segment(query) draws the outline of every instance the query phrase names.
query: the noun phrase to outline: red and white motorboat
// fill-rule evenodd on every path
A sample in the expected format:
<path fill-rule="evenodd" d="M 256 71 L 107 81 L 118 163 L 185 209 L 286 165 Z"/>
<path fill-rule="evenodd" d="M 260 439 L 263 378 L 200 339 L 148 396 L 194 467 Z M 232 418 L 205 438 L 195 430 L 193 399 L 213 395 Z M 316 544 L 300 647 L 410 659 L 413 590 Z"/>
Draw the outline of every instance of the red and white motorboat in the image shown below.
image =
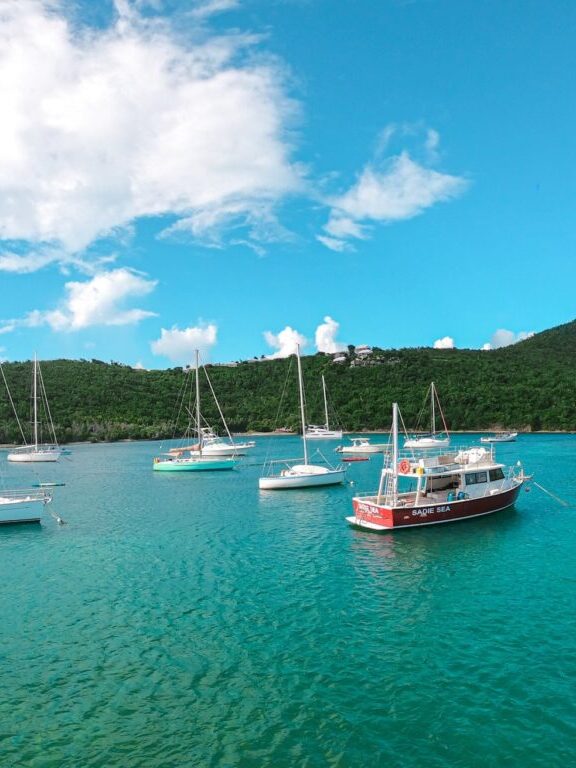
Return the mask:
<path fill-rule="evenodd" d="M 381 475 L 380 485 L 377 494 L 353 497 L 353 515 L 346 520 L 355 527 L 376 531 L 380 531 L 450 522 L 491 514 L 513 505 L 524 483 L 529 479 L 519 462 L 515 467 L 507 467 L 496 460 L 494 448 L 475 447 L 418 456 L 413 451 L 398 450 L 398 405 L 393 404 L 392 449 Z"/>

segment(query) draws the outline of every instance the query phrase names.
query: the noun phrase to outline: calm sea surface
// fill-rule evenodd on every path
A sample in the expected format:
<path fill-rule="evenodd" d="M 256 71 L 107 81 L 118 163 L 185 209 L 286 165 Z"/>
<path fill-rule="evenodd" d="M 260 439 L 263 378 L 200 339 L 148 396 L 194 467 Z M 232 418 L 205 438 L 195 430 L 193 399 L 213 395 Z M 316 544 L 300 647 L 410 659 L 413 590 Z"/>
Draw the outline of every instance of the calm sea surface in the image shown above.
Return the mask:
<path fill-rule="evenodd" d="M 212 766 L 419 766 L 538 766 L 547 767 L 576 765 L 576 436 L 521 436 L 517 443 L 499 446 L 498 456 L 512 463 L 519 457 L 537 481 L 571 503 L 565 508 L 535 488 L 520 495 L 516 508 L 483 519 L 381 535 L 352 530 L 345 522 L 354 492 L 375 490 L 381 459 L 349 465 L 350 486 L 305 491 L 260 492 L 256 483 L 266 452 L 296 457 L 300 451 L 297 438 L 263 438 L 236 472 L 179 474 L 152 473 L 156 443 L 75 446 L 72 458 L 36 471 L 1 463 L 5 485 L 55 479 L 68 484 L 55 490 L 54 508 L 68 523 L 60 527 L 48 514 L 41 525 L 0 527 L 0 765 L 50 768 Z"/>

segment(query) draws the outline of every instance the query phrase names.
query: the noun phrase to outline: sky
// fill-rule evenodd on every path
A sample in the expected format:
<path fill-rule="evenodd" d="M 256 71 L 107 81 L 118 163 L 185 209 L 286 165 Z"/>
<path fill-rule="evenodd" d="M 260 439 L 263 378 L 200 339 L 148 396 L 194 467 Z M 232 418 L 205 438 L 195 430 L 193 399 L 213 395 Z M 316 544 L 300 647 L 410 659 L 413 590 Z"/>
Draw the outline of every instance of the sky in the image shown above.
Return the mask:
<path fill-rule="evenodd" d="M 299 342 L 304 354 L 339 351 L 351 344 L 383 347 L 497 348 L 574 319 L 576 220 L 576 3 L 569 0 L 151 0 L 0 0 L 0 357 L 5 360 L 73 358 L 113 361 L 148 369 L 190 364 L 196 347 L 212 363 L 289 355 Z"/>

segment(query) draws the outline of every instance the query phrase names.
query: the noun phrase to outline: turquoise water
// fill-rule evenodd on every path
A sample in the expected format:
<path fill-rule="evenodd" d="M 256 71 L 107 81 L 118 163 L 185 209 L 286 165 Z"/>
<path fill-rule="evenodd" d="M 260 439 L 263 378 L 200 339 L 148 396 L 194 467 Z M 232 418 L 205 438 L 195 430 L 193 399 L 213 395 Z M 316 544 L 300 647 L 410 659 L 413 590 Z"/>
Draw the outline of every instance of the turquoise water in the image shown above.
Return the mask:
<path fill-rule="evenodd" d="M 345 522 L 354 492 L 375 490 L 380 460 L 349 465 L 350 486 L 291 492 L 262 492 L 257 489 L 258 466 L 273 440 L 265 437 L 237 472 L 189 475 L 152 473 L 151 461 L 159 445 L 147 443 L 77 446 L 71 459 L 32 476 L 28 467 L 4 467 L 12 479 L 61 479 L 69 485 L 56 490 L 54 508 L 68 523 L 60 527 L 48 516 L 42 525 L 0 528 L 1 640 L 0 765 L 76 768 L 84 766 L 166 768 L 173 766 L 491 766 L 569 766 L 576 761 L 576 436 L 522 436 L 516 444 L 499 445 L 499 456 L 513 463 L 519 457 L 540 483 L 571 503 L 565 508 L 535 488 L 521 495 L 515 509 L 472 521 L 381 535 L 352 530 Z M 289 436 L 274 443 L 285 456 L 299 456 L 298 440 Z"/>

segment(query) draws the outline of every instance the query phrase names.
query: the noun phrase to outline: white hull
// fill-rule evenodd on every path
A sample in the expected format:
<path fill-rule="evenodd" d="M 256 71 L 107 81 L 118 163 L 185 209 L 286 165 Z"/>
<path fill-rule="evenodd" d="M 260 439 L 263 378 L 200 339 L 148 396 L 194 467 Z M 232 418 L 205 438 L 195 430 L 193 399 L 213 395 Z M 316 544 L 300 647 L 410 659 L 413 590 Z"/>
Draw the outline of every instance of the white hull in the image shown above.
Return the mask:
<path fill-rule="evenodd" d="M 280 475 L 266 477 L 259 478 L 259 488 L 263 490 L 274 490 L 293 489 L 325 486 L 343 483 L 345 481 L 346 469 L 340 469 L 331 470 L 324 467 L 320 467 L 312 465 L 301 465 L 284 470 Z"/>
<path fill-rule="evenodd" d="M 246 452 L 246 451 L 255 447 L 255 442 L 232 444 L 223 442 L 211 445 L 209 444 L 205 444 L 202 449 L 203 455 L 210 456 L 228 456 L 232 457 L 241 455 Z"/>
<path fill-rule="evenodd" d="M 342 446 L 335 450 L 339 453 L 357 455 L 375 454 L 387 452 L 388 444 L 376 444 L 364 443 L 366 444 Z"/>
<path fill-rule="evenodd" d="M 33 449 L 29 451 L 16 451 L 8 454 L 7 459 L 12 462 L 22 463 L 45 462 L 55 462 L 59 460 L 60 454 L 60 449 L 38 450 Z"/>
<path fill-rule="evenodd" d="M 321 440 L 342 439 L 343 434 L 342 431 L 330 430 L 318 430 L 306 433 L 306 440 Z"/>
<path fill-rule="evenodd" d="M 438 438 L 426 437 L 428 438 L 408 439 L 404 442 L 404 448 L 419 449 L 431 449 L 433 448 L 449 446 L 450 442 L 450 438 Z"/>
<path fill-rule="evenodd" d="M 517 433 L 508 434 L 499 436 L 489 436 L 481 437 L 480 440 L 481 443 L 497 443 L 512 442 L 516 441 Z"/>
<path fill-rule="evenodd" d="M 0 524 L 23 523 L 28 523 L 39 522 L 41 519 L 45 503 L 44 497 L 36 498 L 31 494 L 29 497 L 12 498 L 0 495 Z"/>

